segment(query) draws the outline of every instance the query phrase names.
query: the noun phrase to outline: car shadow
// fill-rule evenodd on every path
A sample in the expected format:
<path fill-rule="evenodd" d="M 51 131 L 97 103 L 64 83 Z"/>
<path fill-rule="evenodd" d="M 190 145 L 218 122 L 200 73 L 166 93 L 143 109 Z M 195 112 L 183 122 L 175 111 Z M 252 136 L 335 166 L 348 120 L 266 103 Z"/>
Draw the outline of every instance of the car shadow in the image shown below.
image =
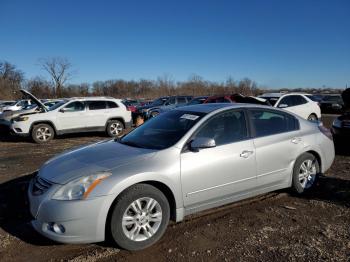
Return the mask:
<path fill-rule="evenodd" d="M 349 137 L 346 139 L 345 137 L 343 138 L 338 137 L 334 139 L 335 151 L 336 155 L 346 156 L 350 156 L 350 137 Z"/>
<path fill-rule="evenodd" d="M 27 191 L 30 179 L 34 176 L 34 173 L 8 181 L 4 183 L 0 184 L 0 227 L 9 234 L 20 239 L 25 242 L 30 244 L 43 246 L 58 244 L 38 234 L 32 227 L 30 223 L 32 219 L 29 209 L 27 194 Z"/>
<path fill-rule="evenodd" d="M 27 191 L 30 179 L 35 175 L 32 173 L 9 181 L 4 183 L 0 184 L 0 227 L 9 234 L 23 241 L 32 245 L 44 246 L 57 245 L 58 243 L 50 240 L 42 236 L 35 231 L 29 223 L 33 219 L 29 211 L 29 205 L 27 195 Z M 320 176 L 318 183 L 314 189 L 309 192 L 305 193 L 302 197 L 307 199 L 323 201 L 343 206 L 350 207 L 350 180 L 346 180 L 335 177 Z M 101 243 L 98 244 L 106 247 L 110 245 L 109 241 Z"/>

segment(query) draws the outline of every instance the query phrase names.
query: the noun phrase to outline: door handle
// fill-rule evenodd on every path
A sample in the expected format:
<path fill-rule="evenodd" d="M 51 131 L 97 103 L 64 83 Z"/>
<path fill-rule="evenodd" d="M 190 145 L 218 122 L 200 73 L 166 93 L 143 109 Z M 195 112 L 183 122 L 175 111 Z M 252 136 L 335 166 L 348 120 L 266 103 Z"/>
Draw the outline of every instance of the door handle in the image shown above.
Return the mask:
<path fill-rule="evenodd" d="M 291 142 L 295 144 L 299 144 L 297 143 L 301 142 L 302 139 L 299 137 L 295 137 L 291 139 Z"/>
<path fill-rule="evenodd" d="M 240 157 L 244 158 L 248 158 L 252 153 L 253 155 L 253 151 L 245 150 L 241 152 L 243 153 L 240 154 Z"/>

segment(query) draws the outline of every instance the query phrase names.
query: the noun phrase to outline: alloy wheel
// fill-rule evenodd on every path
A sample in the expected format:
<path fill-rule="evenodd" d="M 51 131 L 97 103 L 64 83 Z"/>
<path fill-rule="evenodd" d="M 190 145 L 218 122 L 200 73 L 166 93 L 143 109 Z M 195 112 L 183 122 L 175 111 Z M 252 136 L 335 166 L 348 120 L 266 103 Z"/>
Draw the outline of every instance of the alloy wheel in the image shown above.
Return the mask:
<path fill-rule="evenodd" d="M 113 122 L 110 126 L 110 130 L 111 134 L 115 135 L 119 135 L 123 130 L 123 128 L 121 124 L 122 123 L 116 122 L 114 124 Z"/>
<path fill-rule="evenodd" d="M 52 135 L 49 129 L 50 128 L 44 127 L 39 128 L 36 132 L 36 138 L 41 141 L 45 141 L 49 140 Z"/>
<path fill-rule="evenodd" d="M 305 189 L 310 188 L 313 184 L 315 181 L 317 173 L 316 162 L 312 160 L 308 159 L 303 162 L 302 163 L 299 170 L 299 182 L 301 186 Z"/>
<path fill-rule="evenodd" d="M 162 210 L 160 205 L 155 199 L 148 197 L 144 197 L 136 200 L 131 203 L 126 210 L 122 218 L 122 225 L 123 231 L 126 237 L 131 240 L 136 241 L 143 241 L 148 239 L 152 237 L 158 230 L 161 224 L 162 220 Z"/>

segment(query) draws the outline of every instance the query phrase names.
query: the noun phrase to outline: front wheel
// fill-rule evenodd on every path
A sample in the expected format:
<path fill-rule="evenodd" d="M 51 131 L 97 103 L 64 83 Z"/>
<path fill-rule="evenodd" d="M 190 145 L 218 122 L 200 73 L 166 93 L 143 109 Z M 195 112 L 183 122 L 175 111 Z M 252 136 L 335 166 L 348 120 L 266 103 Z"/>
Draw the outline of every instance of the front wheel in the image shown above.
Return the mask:
<path fill-rule="evenodd" d="M 127 250 L 140 250 L 148 247 L 152 245 L 160 239 L 166 230 L 170 216 L 170 208 L 166 197 L 159 189 L 147 184 L 138 184 L 128 189 L 118 198 L 111 215 L 111 226 L 110 224 L 112 238 L 117 245 Z"/>
<path fill-rule="evenodd" d="M 292 187 L 294 191 L 300 194 L 301 194 L 313 187 L 316 182 L 317 178 L 320 171 L 320 167 L 318 161 L 315 157 L 315 156 L 309 153 L 305 153 L 299 157 L 296 161 L 294 167 L 293 172 Z"/>
<path fill-rule="evenodd" d="M 46 124 L 38 124 L 33 127 L 31 135 L 33 140 L 37 143 L 41 144 L 44 143 L 48 142 L 54 138 L 54 131 L 52 127 L 50 125 Z"/>

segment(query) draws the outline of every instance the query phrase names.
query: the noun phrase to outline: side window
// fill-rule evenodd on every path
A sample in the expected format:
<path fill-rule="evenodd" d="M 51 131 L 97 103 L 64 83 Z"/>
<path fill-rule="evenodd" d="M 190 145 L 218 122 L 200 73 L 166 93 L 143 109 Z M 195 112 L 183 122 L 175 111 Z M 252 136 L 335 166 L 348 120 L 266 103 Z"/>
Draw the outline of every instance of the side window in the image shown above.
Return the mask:
<path fill-rule="evenodd" d="M 187 102 L 185 97 L 178 97 L 177 100 L 177 104 L 185 104 Z"/>
<path fill-rule="evenodd" d="M 293 96 L 286 96 L 284 97 L 280 100 L 280 101 L 278 106 L 283 105 L 288 105 L 286 106 L 290 107 L 295 105 L 294 102 Z"/>
<path fill-rule="evenodd" d="M 175 103 L 175 97 L 171 97 L 168 102 L 170 105 L 176 104 Z"/>
<path fill-rule="evenodd" d="M 89 110 L 99 110 L 106 109 L 106 102 L 104 101 L 90 101 L 89 100 L 88 105 Z"/>
<path fill-rule="evenodd" d="M 195 137 L 204 137 L 211 138 L 215 140 L 217 146 L 230 143 L 236 142 L 248 138 L 248 133 L 244 113 L 241 111 L 227 111 L 229 112 L 220 113 L 207 121 L 200 129 L 195 135 Z"/>
<path fill-rule="evenodd" d="M 294 104 L 296 105 L 300 105 L 308 103 L 307 102 L 307 100 L 303 97 L 299 95 L 300 96 L 294 96 L 294 102 L 295 100 Z"/>
<path fill-rule="evenodd" d="M 70 112 L 83 111 L 85 108 L 85 106 L 83 102 L 78 101 L 70 103 L 66 106 L 65 107 L 65 112 Z"/>
<path fill-rule="evenodd" d="M 109 101 L 105 102 L 107 103 L 107 108 L 118 108 L 118 106 L 115 102 Z"/>
<path fill-rule="evenodd" d="M 280 133 L 292 131 L 297 130 L 299 127 L 297 119 L 290 115 L 285 113 L 266 110 L 260 109 L 250 109 L 250 115 L 251 121 L 255 129 L 255 133 L 256 137 L 267 136 Z"/>

